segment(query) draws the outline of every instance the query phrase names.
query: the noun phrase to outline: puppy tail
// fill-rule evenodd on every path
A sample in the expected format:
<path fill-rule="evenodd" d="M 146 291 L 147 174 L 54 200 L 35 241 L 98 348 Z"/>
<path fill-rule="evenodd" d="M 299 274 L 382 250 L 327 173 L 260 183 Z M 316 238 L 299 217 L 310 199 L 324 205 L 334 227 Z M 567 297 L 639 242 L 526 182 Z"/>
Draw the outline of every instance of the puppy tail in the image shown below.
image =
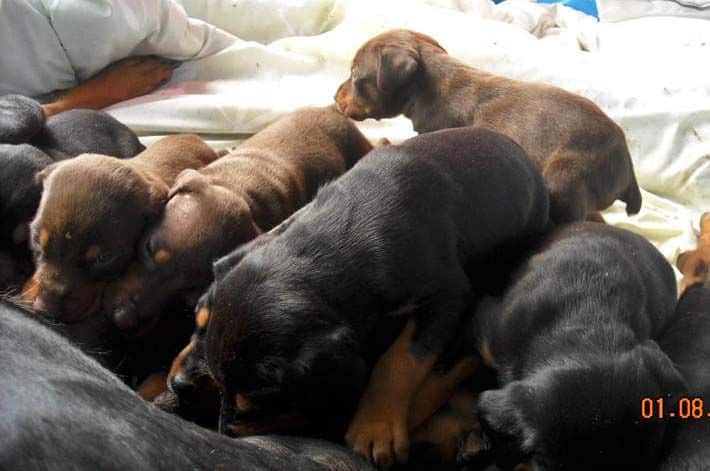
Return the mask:
<path fill-rule="evenodd" d="M 632 169 L 631 174 L 632 180 L 629 185 L 620 199 L 626 203 L 626 211 L 627 215 L 637 214 L 640 210 L 642 205 L 642 196 L 634 173 Z"/>
<path fill-rule="evenodd" d="M 43 129 L 46 119 L 44 111 L 39 103 L 30 98 L 19 95 L 6 95 L 0 97 L 0 143 L 16 144 L 27 143 L 37 134 Z"/>

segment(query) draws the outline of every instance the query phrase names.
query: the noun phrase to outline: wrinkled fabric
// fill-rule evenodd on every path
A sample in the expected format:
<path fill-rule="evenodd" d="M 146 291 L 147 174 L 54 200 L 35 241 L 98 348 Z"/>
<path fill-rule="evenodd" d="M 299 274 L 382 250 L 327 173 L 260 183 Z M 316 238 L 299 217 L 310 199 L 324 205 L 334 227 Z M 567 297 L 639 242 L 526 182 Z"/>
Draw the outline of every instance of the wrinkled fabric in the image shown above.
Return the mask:
<path fill-rule="evenodd" d="M 78 82 L 91 77 L 113 62 L 127 57 L 154 54 L 178 60 L 199 58 L 211 55 L 233 43 L 232 36 L 203 21 L 189 18 L 181 6 L 170 0 L 0 0 L 0 43 L 2 50 L 0 57 L 0 95 L 14 93 L 32 96 L 38 96 L 76 86 Z"/>

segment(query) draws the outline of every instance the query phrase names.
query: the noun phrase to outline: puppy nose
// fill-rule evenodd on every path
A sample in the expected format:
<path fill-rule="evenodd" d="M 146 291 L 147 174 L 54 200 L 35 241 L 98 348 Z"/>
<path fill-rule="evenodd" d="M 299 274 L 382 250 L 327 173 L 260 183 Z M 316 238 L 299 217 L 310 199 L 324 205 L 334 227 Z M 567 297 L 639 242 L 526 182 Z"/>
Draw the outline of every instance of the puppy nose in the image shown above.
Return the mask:
<path fill-rule="evenodd" d="M 136 329 L 138 326 L 138 317 L 135 308 L 131 305 L 124 305 L 116 308 L 113 312 L 113 318 L 114 322 L 120 329 L 128 331 Z"/>
<path fill-rule="evenodd" d="M 180 372 L 172 377 L 170 380 L 170 388 L 175 394 L 179 396 L 187 394 L 195 390 L 195 384 L 191 381 L 183 374 Z"/>

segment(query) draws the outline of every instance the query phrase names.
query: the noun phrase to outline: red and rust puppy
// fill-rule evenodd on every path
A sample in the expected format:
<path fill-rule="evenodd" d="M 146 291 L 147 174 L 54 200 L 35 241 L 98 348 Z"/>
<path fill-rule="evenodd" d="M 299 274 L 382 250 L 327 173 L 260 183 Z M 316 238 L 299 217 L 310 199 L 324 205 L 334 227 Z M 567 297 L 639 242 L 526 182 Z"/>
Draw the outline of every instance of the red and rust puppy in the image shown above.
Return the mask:
<path fill-rule="evenodd" d="M 169 190 L 179 173 L 188 168 L 199 168 L 213 161 L 217 154 L 198 137 L 193 135 L 176 135 L 161 139 L 133 158 L 124 160 L 97 154 L 86 154 L 50 166 L 39 174 L 44 188 L 38 211 L 31 225 L 32 238 L 31 242 L 36 255 L 36 270 L 33 276 L 34 310 L 51 314 L 66 322 L 78 321 L 91 315 L 99 308 L 102 283 L 119 275 L 126 269 L 134 254 L 136 244 L 150 222 L 158 218 L 167 199 Z"/>
<path fill-rule="evenodd" d="M 707 468 L 710 458 L 710 420 L 707 416 L 710 405 L 710 341 L 710 274 L 707 267 L 710 263 L 710 213 L 705 213 L 701 220 L 702 231 L 697 250 L 680 259 L 679 267 L 684 274 L 683 291 L 676 307 L 676 318 L 658 342 L 688 382 L 687 412 L 676 410 L 666 401 L 665 417 L 673 411 L 681 419 L 677 420 L 677 432 L 660 469 L 664 471 L 701 471 Z M 658 415 L 660 411 L 656 408 L 654 415 Z"/>
<path fill-rule="evenodd" d="M 590 100 L 550 85 L 521 82 L 498 76 L 470 67 L 453 58 L 432 38 L 412 31 L 393 30 L 374 37 L 359 49 L 352 63 L 351 76 L 339 87 L 335 99 L 340 111 L 353 119 L 386 118 L 403 114 L 412 120 L 415 130 L 421 133 L 440 129 L 473 125 L 490 129 L 508 135 L 521 145 L 542 172 L 551 192 L 551 219 L 557 223 L 584 219 L 588 214 L 605 209 L 616 199 L 626 202 L 628 214 L 636 214 L 641 208 L 641 195 L 637 184 L 623 131 Z"/>
<path fill-rule="evenodd" d="M 128 332 L 139 333 L 149 328 L 158 318 L 166 302 L 178 296 L 186 297 L 189 304 L 193 305 L 212 280 L 212 262 L 263 232 L 271 229 L 312 199 L 319 187 L 342 174 L 373 148 L 353 123 L 330 106 L 323 108 L 308 108 L 292 113 L 269 126 L 246 141 L 230 153 L 200 170 L 187 170 L 178 177 L 169 194 L 169 199 L 159 220 L 147 231 L 139 248 L 138 259 L 124 275 L 108 287 L 106 299 L 106 309 L 119 327 Z"/>
<path fill-rule="evenodd" d="M 207 365 L 221 392 L 220 431 L 239 434 L 270 430 L 287 431 L 316 422 L 320 430 L 344 428 L 356 407 L 346 440 L 357 451 L 384 466 L 407 457 L 409 408 L 449 342 L 453 339 L 477 287 L 470 285 L 466 270 L 481 270 L 475 262 L 499 246 L 548 227 L 548 194 L 541 176 L 518 145 L 504 135 L 481 129 L 461 128 L 420 135 L 401 144 L 376 148 L 339 179 L 321 189 L 315 199 L 280 234 L 261 244 L 259 238 L 214 264 L 215 280 L 204 299 L 208 317 L 206 344 Z M 377 325 L 393 317 L 403 325 L 383 342 Z M 372 353 L 382 342 L 386 346 L 384 354 Z"/>
<path fill-rule="evenodd" d="M 677 260 L 678 269 L 683 273 L 679 290 L 681 296 L 689 286 L 702 283 L 707 279 L 710 268 L 710 212 L 706 212 L 701 216 L 700 225 L 700 232 L 698 246 L 695 250 L 686 252 L 680 254 Z"/>
<path fill-rule="evenodd" d="M 655 341 L 674 323 L 673 309 L 676 301 L 676 284 L 672 269 L 657 249 L 642 237 L 622 229 L 590 222 L 580 222 L 563 227 L 550 235 L 517 274 L 515 280 L 500 302 L 491 302 L 477 312 L 474 321 L 478 348 L 485 361 L 497 369 L 501 388 L 484 392 L 478 400 L 479 417 L 484 436 L 493 447 L 483 453 L 493 455 L 501 468 L 510 469 L 522 462 L 528 462 L 536 470 L 656 469 L 667 435 L 667 423 L 641 418 L 640 409 L 642 398 L 682 394 L 686 387 L 680 372 Z"/>

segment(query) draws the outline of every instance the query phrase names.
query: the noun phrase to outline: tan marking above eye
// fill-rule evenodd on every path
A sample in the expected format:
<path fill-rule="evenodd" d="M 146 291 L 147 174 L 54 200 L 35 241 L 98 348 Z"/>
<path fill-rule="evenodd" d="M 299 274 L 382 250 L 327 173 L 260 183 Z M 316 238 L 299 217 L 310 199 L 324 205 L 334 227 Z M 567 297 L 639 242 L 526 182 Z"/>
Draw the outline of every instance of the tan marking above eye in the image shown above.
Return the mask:
<path fill-rule="evenodd" d="M 91 245 L 87 250 L 85 254 L 85 257 L 87 260 L 92 262 L 95 261 L 99 254 L 100 250 L 98 246 L 96 245 Z"/>
<path fill-rule="evenodd" d="M 166 263 L 171 259 L 172 255 L 171 253 L 164 249 L 159 249 L 156 253 L 154 257 L 154 259 L 157 263 L 162 264 Z"/>
<path fill-rule="evenodd" d="M 241 412 L 246 412 L 252 410 L 254 407 L 250 400 L 241 394 L 237 393 L 235 399 L 237 409 Z"/>
<path fill-rule="evenodd" d="M 196 317 L 196 323 L 199 328 L 202 329 L 206 328 L 207 324 L 209 320 L 210 313 L 208 307 L 203 307 L 198 310 Z"/>
<path fill-rule="evenodd" d="M 46 246 L 49 240 L 50 236 L 49 232 L 44 228 L 42 228 L 39 233 L 39 244 L 42 249 L 46 248 Z"/>

